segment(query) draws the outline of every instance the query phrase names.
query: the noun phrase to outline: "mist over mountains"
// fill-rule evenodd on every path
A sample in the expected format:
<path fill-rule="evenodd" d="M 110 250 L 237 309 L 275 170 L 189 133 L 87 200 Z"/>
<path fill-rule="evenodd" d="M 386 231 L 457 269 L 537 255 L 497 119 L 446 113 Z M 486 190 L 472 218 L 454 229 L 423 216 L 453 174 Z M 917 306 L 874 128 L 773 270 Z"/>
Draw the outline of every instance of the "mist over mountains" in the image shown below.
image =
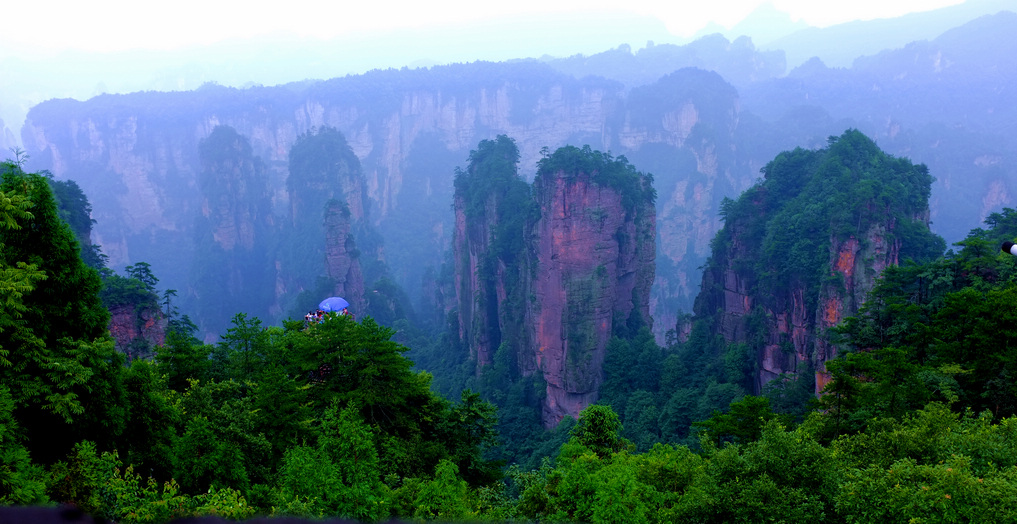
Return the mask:
<path fill-rule="evenodd" d="M 933 39 L 946 30 L 984 15 L 1017 8 L 1015 0 L 968 0 L 962 4 L 899 17 L 846 23 L 823 28 L 811 27 L 766 3 L 730 29 L 712 24 L 688 39 L 671 34 L 660 20 L 649 16 L 620 13 L 575 15 L 565 13 L 531 17 L 507 17 L 478 24 L 455 24 L 429 29 L 406 29 L 323 40 L 288 37 L 281 34 L 257 39 L 238 39 L 172 50 L 137 50 L 100 53 L 78 51 L 44 52 L 26 42 L 0 43 L 0 116 L 21 144 L 18 131 L 30 107 L 48 98 L 73 98 L 81 100 L 102 94 L 152 90 L 163 91 L 196 89 L 207 81 L 234 87 L 279 84 L 307 79 L 322 79 L 386 68 L 419 67 L 482 60 L 500 61 L 524 58 L 589 57 L 620 45 L 639 50 L 649 43 L 683 45 L 716 33 L 732 41 L 747 35 L 759 50 L 784 51 L 788 71 L 816 55 L 830 67 L 849 67 L 855 58 L 901 47 L 912 41 Z"/>
<path fill-rule="evenodd" d="M 228 125 L 251 144 L 253 155 L 265 163 L 267 194 L 278 215 L 288 205 L 285 185 L 289 152 L 297 137 L 315 128 L 333 127 L 342 132 L 363 167 L 369 221 L 383 240 L 383 260 L 418 310 L 442 307 L 426 299 L 424 274 L 438 272 L 450 242 L 452 176 L 478 142 L 505 133 L 519 144 L 521 175 L 530 179 L 541 149 L 582 144 L 627 157 L 638 169 L 653 174 L 657 191 L 658 249 L 656 279 L 651 307 L 658 338 L 674 326 L 678 314 L 690 311 L 711 239 L 719 228 L 718 203 L 748 188 L 775 153 L 797 147 L 815 148 L 851 127 L 873 138 L 887 152 L 927 164 L 936 180 L 930 205 L 933 231 L 954 242 L 1013 198 L 1015 140 L 1008 130 L 1015 118 L 1013 40 L 1017 17 L 1011 10 L 969 21 L 936 37 L 857 59 L 851 68 L 830 68 L 816 57 L 786 73 L 786 54 L 757 49 L 749 39 L 710 35 L 685 45 L 657 44 L 633 51 L 628 45 L 593 55 L 437 66 L 425 69 L 380 70 L 328 80 L 236 88 L 207 84 L 198 90 L 102 95 L 88 101 L 52 100 L 33 107 L 21 135 L 31 169 L 48 169 L 58 178 L 76 179 L 93 203 L 94 237 L 117 267 L 148 260 L 170 289 L 191 288 L 198 145 L 217 125 Z M 277 292 L 275 302 L 257 305 L 251 312 L 272 318 L 289 313 L 293 304 Z M 892 33 L 896 25 L 875 21 L 871 27 Z"/>

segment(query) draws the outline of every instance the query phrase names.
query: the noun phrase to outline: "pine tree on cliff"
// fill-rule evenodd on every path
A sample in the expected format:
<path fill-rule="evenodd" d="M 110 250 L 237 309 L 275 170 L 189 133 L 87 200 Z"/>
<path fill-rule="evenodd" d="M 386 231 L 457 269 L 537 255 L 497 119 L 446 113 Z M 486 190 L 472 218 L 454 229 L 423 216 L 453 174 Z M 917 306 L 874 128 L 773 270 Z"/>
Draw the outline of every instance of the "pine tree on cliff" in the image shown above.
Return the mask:
<path fill-rule="evenodd" d="M 91 217 L 91 205 L 86 196 L 75 181 L 71 180 L 59 181 L 47 178 L 57 202 L 60 217 L 69 225 L 81 247 L 81 255 L 83 260 L 88 266 L 98 270 L 105 266 L 104 256 L 99 250 L 99 246 L 91 244 L 91 237 L 92 225 L 96 222 Z"/>
<path fill-rule="evenodd" d="M 744 390 L 759 393 L 772 378 L 799 372 L 799 381 L 820 381 L 808 389 L 821 390 L 825 379 L 823 362 L 836 353 L 824 338 L 826 329 L 856 312 L 882 269 L 909 259 L 927 261 L 943 253 L 944 241 L 928 229 L 928 200 L 933 179 L 925 166 L 887 155 L 871 140 L 856 130 L 849 130 L 839 137 L 830 137 L 827 149 L 784 151 L 762 169 L 763 179 L 735 200 L 725 199 L 720 208 L 725 224 L 712 243 L 713 253 L 704 270 L 702 290 L 695 303 L 696 322 L 708 325 L 711 333 L 722 336 L 726 343 L 712 374 L 715 381 L 739 384 Z M 701 353 L 703 348 L 686 347 L 690 355 Z"/>

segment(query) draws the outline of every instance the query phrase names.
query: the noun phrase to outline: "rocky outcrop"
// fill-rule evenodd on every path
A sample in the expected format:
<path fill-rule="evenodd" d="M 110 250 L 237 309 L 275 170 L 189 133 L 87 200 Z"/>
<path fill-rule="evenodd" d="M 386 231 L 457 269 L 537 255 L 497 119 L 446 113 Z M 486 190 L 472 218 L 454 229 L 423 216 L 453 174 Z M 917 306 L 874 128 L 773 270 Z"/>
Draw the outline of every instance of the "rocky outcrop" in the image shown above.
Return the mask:
<path fill-rule="evenodd" d="M 842 241 L 831 238 L 831 274 L 843 282 L 842 286 L 828 284 L 822 287 L 819 299 L 819 310 L 816 314 L 818 331 L 822 333 L 838 324 L 846 317 L 855 315 L 863 304 L 867 294 L 874 286 L 879 275 L 888 267 L 900 264 L 901 240 L 894 235 L 895 221 L 892 217 L 885 221 L 872 224 L 861 239 L 851 236 Z M 816 392 L 821 392 L 830 379 L 825 369 L 824 362 L 836 356 L 836 348 L 821 336 L 816 342 L 814 361 Z M 928 214 L 927 210 L 918 216 L 907 218 L 921 223 L 927 228 L 929 223 Z M 764 368 L 761 372 L 761 383 L 769 378 L 766 372 L 779 374 L 787 369 L 769 370 Z"/>
<path fill-rule="evenodd" d="M 484 214 L 476 220 L 467 220 L 464 198 L 458 195 L 454 200 L 455 224 L 453 243 L 456 299 L 460 340 L 464 341 L 471 352 L 471 357 L 476 360 L 478 374 L 486 366 L 491 364 L 492 356 L 500 343 L 502 318 L 498 314 L 499 305 L 504 302 L 504 273 L 507 268 L 501 261 L 488 259 L 491 248 L 491 229 L 497 226 L 497 216 L 495 210 L 498 204 L 496 196 L 492 195 L 483 206 Z M 489 263 L 494 265 L 495 275 L 484 275 Z"/>
<path fill-rule="evenodd" d="M 539 375 L 546 387 L 542 408 L 542 423 L 551 428 L 567 416 L 577 417 L 581 410 L 598 399 L 607 342 L 617 331 L 652 325 L 648 300 L 654 277 L 655 243 L 654 194 L 648 177 L 635 171 L 624 159 L 617 160 L 588 148 L 563 147 L 542 161 L 531 191 L 515 172 L 516 148 L 504 135 L 497 142 L 485 141 L 471 156 L 471 166 L 456 179 L 454 252 L 460 338 L 475 361 L 478 374 L 491 364 L 496 350 L 512 353 L 518 378 Z"/>
<path fill-rule="evenodd" d="M 453 235 L 454 279 L 456 306 L 460 339 L 469 350 L 478 374 L 491 364 L 495 353 L 504 342 L 508 345 L 506 350 L 517 356 L 517 361 L 532 361 L 528 356 L 530 346 L 524 328 L 533 267 L 527 254 L 533 250 L 529 240 L 536 209 L 532 199 L 529 186 L 518 174 L 519 150 L 512 138 L 502 135 L 493 140 L 482 141 L 471 155 L 471 164 L 457 175 L 453 203 L 455 226 Z M 525 373 L 532 374 L 532 365 Z"/>
<path fill-rule="evenodd" d="M 333 295 L 345 298 L 350 304 L 352 311 L 363 311 L 366 305 L 364 283 L 359 260 L 359 255 L 352 233 L 352 215 L 347 205 L 333 199 L 327 205 L 325 215 L 325 264 L 327 277 L 334 283 Z"/>
<path fill-rule="evenodd" d="M 577 417 L 580 411 L 597 400 L 607 343 L 617 323 L 625 323 L 634 318 L 650 323 L 649 296 L 654 277 L 655 239 L 655 214 L 652 201 L 641 200 L 633 209 L 626 209 L 619 190 L 594 182 L 594 173 L 560 171 L 540 175 L 535 186 L 535 195 L 540 211 L 540 219 L 534 227 L 536 270 L 532 285 L 534 300 L 528 319 L 532 330 L 533 365 L 543 376 L 548 389 L 541 419 L 546 427 L 554 426 L 565 416 Z"/>
<path fill-rule="evenodd" d="M 703 277 L 703 291 L 696 303 L 696 320 L 705 322 L 729 344 L 748 344 L 756 357 L 745 385 L 758 395 L 766 384 L 782 375 L 809 373 L 817 395 L 829 381 L 824 362 L 836 356 L 836 347 L 829 342 L 828 330 L 858 311 L 881 273 L 907 256 L 916 260 L 935 257 L 943 250 L 943 241 L 929 232 L 928 194 L 931 181 L 926 168 L 881 153 L 873 142 L 856 131 L 848 131 L 824 150 L 784 153 L 765 168 L 766 178 L 725 209 L 725 226 L 714 241 L 714 251 Z"/>
<path fill-rule="evenodd" d="M 110 317 L 109 330 L 114 340 L 116 349 L 127 356 L 129 361 L 135 358 L 151 358 L 154 353 L 154 348 L 164 343 L 168 321 L 159 308 L 145 305 L 121 304 L 110 307 Z"/>
<path fill-rule="evenodd" d="M 271 309 L 278 306 L 273 295 L 273 254 L 269 249 L 275 218 L 271 211 L 270 196 L 264 164 L 253 152 L 248 140 L 228 126 L 218 126 L 200 145 L 201 170 L 197 180 L 201 196 L 191 230 L 193 237 L 192 249 L 199 255 L 192 259 L 191 276 L 185 297 L 195 301 L 195 320 L 203 330 L 206 340 L 213 341 L 239 310 L 255 316 L 266 317 Z"/>
<path fill-rule="evenodd" d="M 840 283 L 822 285 L 818 298 L 816 312 L 807 311 L 804 288 L 796 285 L 782 303 L 790 306 L 789 310 L 777 311 L 764 307 L 773 327 L 761 352 L 757 382 L 757 392 L 766 384 L 784 374 L 793 374 L 800 371 L 800 364 L 807 363 L 814 373 L 815 393 L 819 393 L 829 380 L 824 363 L 837 355 L 835 346 L 831 345 L 823 334 L 849 316 L 855 316 L 879 275 L 887 266 L 899 264 L 900 241 L 892 236 L 892 223 L 876 223 L 871 225 L 868 232 L 860 239 L 852 235 L 843 240 L 830 238 L 830 276 Z M 742 306 L 741 316 L 749 312 L 754 298 L 741 294 Z M 733 341 L 739 339 L 733 336 L 725 339 Z M 726 274 L 736 278 L 730 269 Z M 736 318 L 728 318 L 729 322 L 737 322 Z"/>
<path fill-rule="evenodd" d="M 5 125 L 3 120 L 0 118 L 0 146 L 2 146 L 4 151 L 10 151 L 18 146 L 18 142 L 12 130 Z"/>

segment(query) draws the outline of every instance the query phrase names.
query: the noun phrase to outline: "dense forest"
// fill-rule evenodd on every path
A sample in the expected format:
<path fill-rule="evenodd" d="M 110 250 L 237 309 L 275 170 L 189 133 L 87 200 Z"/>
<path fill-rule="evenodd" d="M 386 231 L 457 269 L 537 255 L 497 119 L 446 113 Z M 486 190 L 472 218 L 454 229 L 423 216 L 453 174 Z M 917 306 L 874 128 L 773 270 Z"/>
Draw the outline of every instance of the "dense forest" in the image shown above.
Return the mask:
<path fill-rule="evenodd" d="M 393 340 L 394 330 L 369 316 L 328 316 L 321 322 L 286 321 L 274 327 L 244 313 L 235 314 L 215 345 L 196 339 L 196 324 L 171 306 L 172 290 L 162 292 L 169 327 L 163 344 L 148 348 L 153 358 L 126 358 L 107 331 L 111 303 L 159 301 L 158 280 L 145 263 L 135 264 L 123 277 L 104 267 L 102 254 L 87 243 L 88 203 L 75 185 L 24 171 L 20 160 L 3 162 L 0 199 L 0 504 L 11 505 L 73 504 L 95 516 L 123 522 L 160 522 L 195 514 L 241 519 L 259 515 L 342 516 L 359 520 L 613 522 L 831 521 L 1009 522 L 1017 517 L 1017 362 L 1010 347 L 1017 289 L 1017 258 L 998 249 L 1001 242 L 1017 239 L 1017 210 L 1002 209 L 941 257 L 942 240 L 912 227 L 899 230 L 909 258 L 886 268 L 858 312 L 822 336 L 840 351 L 825 363 L 830 381 L 819 398 L 807 388 L 771 387 L 752 397 L 741 343 L 729 344 L 700 325 L 660 347 L 647 329 L 617 329 L 608 345 L 600 402 L 549 431 L 539 427 L 532 412 L 539 381 L 506 382 L 497 355 L 488 372 L 478 375 L 451 330 L 441 337 L 414 339 L 414 350 Z M 924 167 L 887 157 L 850 131 L 821 151 L 784 153 L 764 170 L 765 177 L 741 200 L 725 204 L 727 222 L 777 186 L 792 184 L 800 193 L 781 193 L 788 202 L 811 194 L 800 206 L 774 206 L 773 223 L 787 224 L 761 236 L 761 254 L 797 231 L 815 233 L 803 253 L 819 252 L 870 208 L 832 207 L 822 215 L 794 215 L 815 209 L 820 197 L 868 202 L 843 196 L 866 190 L 892 209 L 920 208 L 932 181 Z M 822 279 L 828 258 L 802 256 L 792 261 L 809 267 L 783 266 L 792 279 Z M 808 179 L 843 175 L 831 192 Z M 434 389 L 431 374 L 415 367 L 409 353 L 441 375 Z M 723 230 L 714 242 L 715 256 L 729 239 Z M 758 282 L 762 287 L 777 285 L 780 273 Z M 509 195 L 523 190 L 506 182 Z"/>

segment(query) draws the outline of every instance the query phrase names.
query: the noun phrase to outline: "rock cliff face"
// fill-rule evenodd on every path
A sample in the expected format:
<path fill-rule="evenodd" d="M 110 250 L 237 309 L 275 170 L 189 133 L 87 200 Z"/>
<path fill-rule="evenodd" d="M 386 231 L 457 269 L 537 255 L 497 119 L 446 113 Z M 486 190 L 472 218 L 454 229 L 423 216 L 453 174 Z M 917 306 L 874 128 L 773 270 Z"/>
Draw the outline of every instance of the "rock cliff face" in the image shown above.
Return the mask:
<path fill-rule="evenodd" d="M 655 214 L 650 179 L 622 161 L 587 148 L 563 147 L 542 161 L 531 191 L 515 172 L 515 145 L 503 135 L 497 142 L 485 141 L 471 156 L 470 170 L 460 173 L 456 181 L 454 250 L 460 338 L 475 360 L 478 374 L 491 364 L 496 351 L 510 351 L 518 378 L 539 375 L 546 386 L 541 418 L 546 427 L 553 427 L 566 415 L 577 417 L 581 410 L 597 400 L 608 339 L 621 327 L 653 326 L 648 302 L 654 275 L 655 243 Z"/>
<path fill-rule="evenodd" d="M 836 348 L 827 341 L 825 333 L 846 317 L 855 315 L 878 276 L 887 266 L 899 264 L 900 240 L 893 237 L 893 219 L 885 223 L 874 223 L 861 239 L 851 236 L 843 240 L 830 238 L 829 275 L 839 283 L 823 285 L 816 301 L 817 309 L 810 311 L 806 285 L 794 284 L 779 296 L 759 296 L 748 288 L 755 277 L 735 268 L 741 261 L 736 253 L 722 273 L 723 295 L 720 331 L 728 343 L 747 343 L 754 334 L 748 325 L 750 316 L 759 305 L 758 313 L 767 327 L 762 339 L 766 341 L 758 351 L 757 374 L 754 378 L 754 392 L 758 394 L 766 384 L 782 375 L 801 372 L 803 363 L 814 375 L 816 394 L 828 383 L 824 362 L 836 356 Z M 927 226 L 927 218 L 921 221 Z M 706 281 L 704 287 L 713 283 Z"/>
<path fill-rule="evenodd" d="M 329 279 L 334 282 L 333 295 L 345 298 L 350 304 L 352 311 L 363 311 L 366 305 L 363 275 L 361 269 L 358 254 L 352 232 L 352 217 L 349 208 L 336 200 L 331 200 L 328 205 L 325 214 L 325 259 L 326 273 Z"/>
<path fill-rule="evenodd" d="M 228 125 L 249 141 L 254 156 L 263 160 L 272 206 L 278 216 L 293 208 L 286 185 L 290 149 L 304 133 L 327 126 L 342 132 L 362 166 L 364 192 L 371 222 L 390 245 L 397 244 L 399 252 L 387 262 L 406 290 L 421 289 L 421 283 L 401 279 L 422 274 L 426 266 L 441 267 L 443 252 L 450 247 L 454 218 L 448 210 L 454 170 L 475 143 L 505 133 L 517 142 L 522 166 L 536 165 L 541 148 L 583 144 L 624 155 L 657 178 L 667 222 L 659 246 L 671 269 L 652 299 L 659 335 L 673 326 L 677 311 L 691 307 L 699 267 L 708 254 L 708 241 L 720 225 L 713 210 L 720 199 L 750 185 L 762 161 L 743 161 L 732 155 L 731 130 L 739 128 L 737 94 L 719 75 L 699 70 L 681 70 L 648 87 L 627 92 L 623 84 L 592 78 L 577 80 L 535 63 L 457 65 L 412 72 L 410 80 L 393 70 L 322 82 L 245 90 L 209 87 L 191 93 L 149 93 L 100 97 L 87 102 L 51 101 L 32 109 L 22 133 L 27 152 L 58 178 L 76 179 L 93 203 L 96 239 L 114 268 L 140 260 L 149 261 L 165 286 L 183 290 L 195 286 L 188 259 L 196 252 L 191 232 L 200 197 L 198 144 L 220 125 Z M 355 198 L 347 198 L 354 217 L 361 216 Z M 529 180 L 534 172 L 528 167 L 520 175 Z"/>
<path fill-rule="evenodd" d="M 627 210 L 618 191 L 593 182 L 593 173 L 557 171 L 540 176 L 534 186 L 541 217 L 534 228 L 536 269 L 531 290 L 536 299 L 528 317 L 532 332 L 533 365 L 543 376 L 548 388 L 541 420 L 550 428 L 566 415 L 577 417 L 580 411 L 597 399 L 606 347 L 616 323 L 625 323 L 636 317 L 650 323 L 649 296 L 654 277 L 655 239 L 655 214 L 652 202 L 643 201 L 631 210 Z"/>
<path fill-rule="evenodd" d="M 896 224 L 895 217 L 888 217 L 884 221 L 871 224 L 868 230 L 860 239 L 852 236 L 842 241 L 831 237 L 831 275 L 838 279 L 843 285 L 826 284 L 822 287 L 818 301 L 817 322 L 817 332 L 822 333 L 835 326 L 846 317 L 855 316 L 878 277 L 888 266 L 900 264 L 901 240 L 893 234 Z M 815 390 L 817 394 L 824 388 L 829 380 L 823 362 L 836 356 L 836 348 L 830 345 L 824 337 L 816 339 L 814 365 L 815 370 Z M 760 383 L 764 384 L 781 373 L 788 373 L 791 369 L 787 366 L 771 370 L 764 365 L 760 373 Z M 928 209 L 916 216 L 908 217 L 912 221 L 920 223 L 927 228 L 929 224 Z"/>
<path fill-rule="evenodd" d="M 6 152 L 17 147 L 18 143 L 12 130 L 5 125 L 3 120 L 0 118 L 0 143 Z"/>
<path fill-rule="evenodd" d="M 917 260 L 935 257 L 943 248 L 943 241 L 929 232 L 928 196 L 931 180 L 924 165 L 914 166 L 907 160 L 891 158 L 855 130 L 833 140 L 828 150 L 785 152 L 765 168 L 766 179 L 725 207 L 725 226 L 714 241 L 714 251 L 703 277 L 703 291 L 696 303 L 696 321 L 704 321 L 729 344 L 747 344 L 750 348 L 752 373 L 744 381 L 757 395 L 773 378 L 806 374 L 817 395 L 828 382 L 824 362 L 836 356 L 836 347 L 830 344 L 826 332 L 846 317 L 857 313 L 882 270 L 908 256 Z"/>
<path fill-rule="evenodd" d="M 469 168 L 456 174 L 454 200 L 455 226 L 453 234 L 454 284 L 460 339 L 469 350 L 478 374 L 491 364 L 495 353 L 503 343 L 507 344 L 506 351 L 516 355 L 516 361 L 531 361 L 533 357 L 527 357 L 532 348 L 524 332 L 528 298 L 531 292 L 529 285 L 534 268 L 528 255 L 533 248 L 529 241 L 532 222 L 536 217 L 536 210 L 528 184 L 518 175 L 519 150 L 513 140 L 503 135 L 493 140 L 482 141 L 471 155 Z M 531 365 L 525 374 L 533 373 Z"/>
<path fill-rule="evenodd" d="M 493 194 L 484 205 L 484 215 L 475 220 L 467 220 L 464 199 L 459 195 L 454 200 L 455 224 L 453 239 L 456 299 L 460 340 L 464 341 L 471 350 L 471 356 L 476 360 L 478 374 L 483 367 L 491 364 L 493 354 L 500 342 L 502 322 L 497 309 L 505 300 L 504 281 L 506 266 L 500 261 L 493 262 L 495 273 L 491 278 L 482 280 L 482 272 L 488 262 L 487 257 L 491 249 L 491 229 L 497 226 L 497 199 Z"/>
<path fill-rule="evenodd" d="M 270 310 L 278 307 L 273 294 L 273 253 L 268 249 L 276 219 L 271 212 L 270 197 L 264 165 L 260 158 L 255 156 L 247 139 L 228 126 L 219 126 L 199 145 L 201 168 L 197 181 L 200 193 L 199 207 L 190 230 L 193 236 L 192 250 L 199 255 L 192 258 L 191 273 L 185 296 L 193 301 L 196 324 L 203 329 L 206 341 L 218 340 L 218 334 L 238 311 L 266 318 Z"/>
<path fill-rule="evenodd" d="M 268 197 L 264 169 L 259 159 L 252 156 L 249 142 L 230 128 L 221 125 L 203 144 L 203 165 L 198 181 L 202 189 L 203 197 L 200 204 L 200 216 L 208 221 L 214 245 L 226 252 L 252 250 L 255 246 L 256 233 L 260 226 L 271 225 L 272 218 L 265 205 Z"/>
<path fill-rule="evenodd" d="M 114 339 L 116 349 L 127 356 L 129 360 L 136 358 L 150 358 L 152 354 L 152 349 L 164 343 L 168 321 L 158 307 L 139 306 L 130 304 L 123 304 L 110 307 L 110 317 L 109 330 Z"/>

